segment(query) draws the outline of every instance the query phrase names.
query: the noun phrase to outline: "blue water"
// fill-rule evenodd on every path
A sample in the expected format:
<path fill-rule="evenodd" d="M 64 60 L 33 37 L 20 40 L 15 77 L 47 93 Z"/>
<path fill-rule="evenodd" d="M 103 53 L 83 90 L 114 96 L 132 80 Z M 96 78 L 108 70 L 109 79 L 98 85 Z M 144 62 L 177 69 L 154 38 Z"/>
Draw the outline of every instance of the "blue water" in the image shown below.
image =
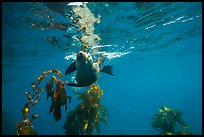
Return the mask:
<path fill-rule="evenodd" d="M 183 120 L 188 124 L 191 129 L 193 134 L 202 135 L 202 30 L 202 3 L 198 2 L 154 3 L 117 3 L 90 3 L 90 8 L 93 13 L 101 15 L 101 23 L 95 25 L 95 34 L 100 35 L 102 45 L 107 45 L 100 50 L 106 53 L 106 60 L 104 64 L 109 64 L 113 65 L 114 77 L 100 72 L 101 77 L 98 80 L 98 84 L 105 91 L 101 101 L 107 108 L 110 115 L 107 120 L 108 126 L 101 124 L 101 130 L 100 134 L 155 134 L 159 134 L 151 125 L 151 121 L 152 117 L 163 104 L 169 107 L 183 112 Z M 20 18 L 24 16 L 40 20 L 44 20 L 33 15 L 30 9 L 34 3 L 9 3 L 3 2 L 2 5 L 2 105 L 2 134 L 15 134 L 16 123 L 23 120 L 21 111 L 27 99 L 24 95 L 26 91 L 31 91 L 31 84 L 42 72 L 56 68 L 60 70 L 63 74 L 69 65 L 73 60 L 64 58 L 78 51 L 80 47 L 68 46 L 69 51 L 63 50 L 57 46 L 51 44 L 44 40 L 45 37 L 57 36 L 63 39 L 63 34 L 67 31 L 53 30 L 30 29 L 28 23 L 20 21 Z M 57 123 L 52 114 L 48 114 L 51 100 L 47 101 L 45 90 L 41 95 L 41 99 L 38 104 L 33 108 L 32 113 L 36 113 L 40 115 L 33 123 L 35 131 L 39 134 L 64 134 L 63 127 L 67 114 L 62 107 L 62 119 Z M 72 96 L 73 100 L 68 106 L 68 111 L 73 110 L 79 102 L 71 87 L 66 87 L 67 94 Z M 62 14 L 57 14 L 56 17 L 60 23 L 68 21 Z M 63 76 L 61 80 L 65 81 L 71 77 Z M 45 85 L 44 81 L 41 85 Z"/>

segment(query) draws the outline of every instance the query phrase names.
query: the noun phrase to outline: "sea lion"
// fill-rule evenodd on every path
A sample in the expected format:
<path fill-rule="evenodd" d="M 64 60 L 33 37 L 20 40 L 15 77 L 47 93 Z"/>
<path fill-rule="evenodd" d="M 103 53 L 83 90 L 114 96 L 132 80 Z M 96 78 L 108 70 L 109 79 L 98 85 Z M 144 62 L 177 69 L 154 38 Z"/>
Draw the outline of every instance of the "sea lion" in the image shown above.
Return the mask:
<path fill-rule="evenodd" d="M 75 71 L 76 71 L 76 79 L 77 83 L 71 83 L 73 82 L 66 81 L 66 84 L 70 86 L 81 87 L 88 86 L 94 83 L 97 79 L 99 75 L 98 74 L 99 72 L 103 72 L 109 74 L 109 75 L 113 75 L 112 71 L 112 67 L 111 65 L 107 65 L 102 67 L 100 67 L 100 64 L 103 63 L 104 59 L 100 57 L 101 58 L 98 58 L 97 62 L 93 62 L 93 59 L 91 55 L 87 52 L 79 51 L 77 55 L 77 57 L 76 61 L 71 64 L 70 65 L 67 69 L 65 73 L 65 75 L 70 74 Z"/>

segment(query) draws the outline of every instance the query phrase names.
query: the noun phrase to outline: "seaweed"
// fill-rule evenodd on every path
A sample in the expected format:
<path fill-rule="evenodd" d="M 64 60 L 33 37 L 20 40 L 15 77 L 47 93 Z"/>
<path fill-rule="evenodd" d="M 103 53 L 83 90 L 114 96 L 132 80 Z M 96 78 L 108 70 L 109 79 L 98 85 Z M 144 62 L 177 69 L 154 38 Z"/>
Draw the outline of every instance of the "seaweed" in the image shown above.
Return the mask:
<path fill-rule="evenodd" d="M 56 78 L 52 73 L 56 73 L 59 77 L 62 77 L 62 75 L 60 71 L 56 69 L 51 69 L 53 70 L 46 71 L 41 74 L 31 85 L 32 91 L 33 89 L 32 96 L 30 92 L 26 92 L 25 94 L 28 100 L 24 106 L 22 110 L 24 120 L 20 122 L 18 122 L 16 126 L 17 130 L 16 134 L 19 135 L 36 135 L 36 133 L 33 129 L 32 123 L 34 119 L 38 118 L 38 114 L 33 114 L 31 117 L 31 119 L 29 119 L 29 113 L 32 108 L 33 107 L 38 103 L 40 99 L 40 95 L 39 93 L 43 91 L 43 88 L 39 86 L 43 79 L 44 79 L 48 76 L 45 75 L 50 74 L 52 77 L 52 79 L 47 83 L 45 87 L 47 94 L 47 101 L 50 96 L 52 100 L 52 103 L 50 107 L 50 114 L 54 108 L 54 112 L 53 114 L 56 121 L 60 120 L 61 118 L 61 106 L 64 105 L 65 105 L 65 110 L 67 110 L 67 97 L 69 100 L 69 104 L 71 101 L 71 97 L 66 95 L 65 89 L 65 85 L 61 80 Z M 53 81 L 55 81 L 56 85 L 54 89 L 53 88 Z"/>
<path fill-rule="evenodd" d="M 90 135 L 94 134 L 95 130 L 98 133 L 100 133 L 100 122 L 102 122 L 107 125 L 108 124 L 106 120 L 109 114 L 107 112 L 109 111 L 102 105 L 101 101 L 101 97 L 103 94 L 103 89 L 102 91 L 98 85 L 99 84 L 94 84 L 90 85 L 88 90 L 87 90 L 82 93 L 75 91 L 74 91 L 76 95 L 77 95 L 79 100 L 82 100 L 82 102 L 73 110 L 69 112 L 66 118 L 65 125 L 64 123 L 63 129 L 65 130 L 65 134 L 70 135 Z"/>
<path fill-rule="evenodd" d="M 159 109 L 159 113 L 157 113 L 153 115 L 151 123 L 152 123 L 152 127 L 156 130 L 160 132 L 160 134 L 165 135 L 191 135 L 192 133 L 187 124 L 182 119 L 182 112 L 180 111 L 176 111 L 172 109 L 165 106 L 163 106 Z M 178 127 L 181 126 L 181 128 L 176 130 L 176 127 Z"/>

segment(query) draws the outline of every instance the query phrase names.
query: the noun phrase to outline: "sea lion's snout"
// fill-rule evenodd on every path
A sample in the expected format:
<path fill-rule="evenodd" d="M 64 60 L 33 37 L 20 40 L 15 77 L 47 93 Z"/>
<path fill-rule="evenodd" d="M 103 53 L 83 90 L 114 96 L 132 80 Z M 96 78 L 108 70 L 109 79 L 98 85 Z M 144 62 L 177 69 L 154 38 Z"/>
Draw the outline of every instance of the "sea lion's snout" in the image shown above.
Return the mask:
<path fill-rule="evenodd" d="M 79 56 L 82 56 L 83 55 L 82 52 L 79 52 Z"/>
<path fill-rule="evenodd" d="M 80 51 L 77 55 L 78 60 L 79 59 L 82 58 L 83 54 L 84 53 Z"/>

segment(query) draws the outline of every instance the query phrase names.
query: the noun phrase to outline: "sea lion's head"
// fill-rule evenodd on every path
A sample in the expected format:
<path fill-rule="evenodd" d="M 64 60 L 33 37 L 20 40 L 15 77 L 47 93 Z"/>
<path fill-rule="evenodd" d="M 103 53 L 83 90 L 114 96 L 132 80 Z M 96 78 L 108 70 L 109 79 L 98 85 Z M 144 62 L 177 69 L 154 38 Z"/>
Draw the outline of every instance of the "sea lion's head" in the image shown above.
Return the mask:
<path fill-rule="evenodd" d="M 93 61 L 93 59 L 91 55 L 87 52 L 79 51 L 77 55 L 77 63 L 81 65 L 82 66 L 88 65 L 88 64 L 92 65 Z"/>

